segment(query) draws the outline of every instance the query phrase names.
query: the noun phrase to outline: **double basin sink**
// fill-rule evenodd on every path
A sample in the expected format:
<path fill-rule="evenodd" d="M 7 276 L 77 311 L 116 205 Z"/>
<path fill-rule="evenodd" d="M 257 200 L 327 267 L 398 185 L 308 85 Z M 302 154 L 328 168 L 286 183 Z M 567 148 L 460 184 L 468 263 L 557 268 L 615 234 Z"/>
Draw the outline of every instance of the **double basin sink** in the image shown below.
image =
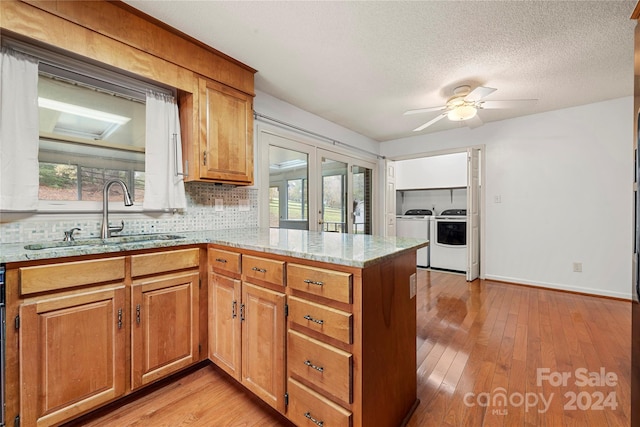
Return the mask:
<path fill-rule="evenodd" d="M 62 241 L 39 243 L 29 244 L 23 247 L 27 250 L 42 250 L 53 249 L 57 250 L 74 249 L 80 249 L 90 247 L 128 244 L 135 243 L 148 243 L 172 240 L 185 238 L 183 236 L 168 234 L 145 234 L 143 235 L 135 235 L 111 237 L 106 239 L 102 239 L 98 238 L 69 241 Z"/>

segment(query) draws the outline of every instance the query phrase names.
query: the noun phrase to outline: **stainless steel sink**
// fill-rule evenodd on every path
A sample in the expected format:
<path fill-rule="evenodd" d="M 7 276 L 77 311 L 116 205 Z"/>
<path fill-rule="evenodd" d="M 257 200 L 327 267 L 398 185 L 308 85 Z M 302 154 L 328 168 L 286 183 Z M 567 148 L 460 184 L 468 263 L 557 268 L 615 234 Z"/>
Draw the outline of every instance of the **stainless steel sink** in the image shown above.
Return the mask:
<path fill-rule="evenodd" d="M 139 235 L 119 236 L 106 239 L 89 239 L 70 241 L 62 241 L 39 243 L 30 244 L 23 246 L 27 250 L 39 250 L 54 249 L 58 250 L 73 249 L 80 249 L 84 247 L 90 247 L 112 245 L 117 245 L 131 243 L 160 241 L 175 240 L 184 238 L 184 236 L 165 234 L 147 234 L 143 235 Z"/>

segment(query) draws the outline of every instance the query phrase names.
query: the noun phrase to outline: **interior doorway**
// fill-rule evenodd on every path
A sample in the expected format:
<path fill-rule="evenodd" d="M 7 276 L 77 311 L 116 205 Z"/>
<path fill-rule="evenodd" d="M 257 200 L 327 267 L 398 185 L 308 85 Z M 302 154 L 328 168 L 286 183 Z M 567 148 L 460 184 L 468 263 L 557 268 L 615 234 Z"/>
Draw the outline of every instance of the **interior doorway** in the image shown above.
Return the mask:
<path fill-rule="evenodd" d="M 468 281 L 484 277 L 482 248 L 484 244 L 483 192 L 484 158 L 484 146 L 477 146 L 435 153 L 424 153 L 420 155 L 386 161 L 385 192 L 386 235 L 395 235 L 396 228 L 393 213 L 398 217 L 410 209 L 427 209 L 433 212 L 433 225 L 440 215 L 451 210 L 465 209 L 466 225 L 466 268 L 463 269 Z M 447 165 L 440 170 L 433 164 L 438 158 L 451 160 L 456 154 L 463 164 Z M 434 226 L 431 224 L 430 249 L 434 248 Z M 402 173 L 413 168 L 413 173 L 408 177 Z M 428 160 L 432 163 L 427 167 L 421 160 Z M 410 165 L 403 170 L 403 161 L 405 166 Z M 457 175 L 451 170 L 458 170 Z M 429 175 L 429 179 L 422 179 Z"/>

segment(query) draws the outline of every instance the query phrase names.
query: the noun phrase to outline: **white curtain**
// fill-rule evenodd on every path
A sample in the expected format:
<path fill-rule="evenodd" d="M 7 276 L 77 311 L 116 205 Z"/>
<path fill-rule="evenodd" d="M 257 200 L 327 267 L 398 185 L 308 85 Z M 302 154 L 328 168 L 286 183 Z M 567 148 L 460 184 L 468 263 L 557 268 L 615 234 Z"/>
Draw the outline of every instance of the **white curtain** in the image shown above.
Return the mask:
<path fill-rule="evenodd" d="M 146 129 L 145 152 L 145 191 L 143 207 L 146 209 L 161 210 L 186 208 L 186 201 L 182 171 L 182 149 L 178 108 L 174 98 L 163 94 L 147 92 L 146 101 Z"/>
<path fill-rule="evenodd" d="M 38 205 L 39 171 L 38 157 L 39 135 L 38 96 L 38 63 L 36 59 L 12 50 L 4 48 L 0 57 L 0 210 L 9 211 L 25 211 L 36 210 Z"/>

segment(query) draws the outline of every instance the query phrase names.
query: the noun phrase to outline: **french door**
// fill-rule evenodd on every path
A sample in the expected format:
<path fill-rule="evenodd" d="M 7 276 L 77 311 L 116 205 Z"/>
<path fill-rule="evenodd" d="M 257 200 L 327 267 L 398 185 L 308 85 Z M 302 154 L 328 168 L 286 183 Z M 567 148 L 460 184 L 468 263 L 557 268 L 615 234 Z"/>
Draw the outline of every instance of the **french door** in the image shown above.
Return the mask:
<path fill-rule="evenodd" d="M 318 231 L 359 234 L 373 234 L 373 196 L 375 164 L 321 149 L 317 149 L 318 168 L 321 180 L 318 207 Z"/>
<path fill-rule="evenodd" d="M 261 185 L 261 204 L 260 223 L 261 227 L 298 229 L 341 233 L 372 234 L 374 230 L 373 213 L 376 164 L 319 148 L 291 137 L 274 133 L 263 129 L 259 135 L 261 163 L 270 166 L 261 171 L 261 182 L 269 185 Z"/>

